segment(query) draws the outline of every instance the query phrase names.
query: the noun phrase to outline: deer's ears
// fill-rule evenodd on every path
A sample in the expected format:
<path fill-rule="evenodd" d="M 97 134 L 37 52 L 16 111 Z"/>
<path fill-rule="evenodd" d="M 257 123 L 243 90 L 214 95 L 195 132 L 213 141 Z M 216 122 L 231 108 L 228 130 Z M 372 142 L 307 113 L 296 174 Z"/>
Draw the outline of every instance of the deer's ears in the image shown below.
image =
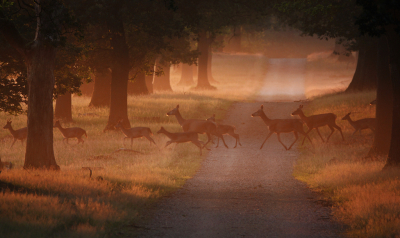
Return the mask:
<path fill-rule="evenodd" d="M 179 109 L 179 104 L 175 107 Z"/>
<path fill-rule="evenodd" d="M 260 108 L 263 110 L 263 106 L 262 104 Z"/>
<path fill-rule="evenodd" d="M 299 105 L 299 108 L 303 108 L 303 105 Z"/>
<path fill-rule="evenodd" d="M 6 122 L 11 122 L 11 118 L 10 118 L 6 120 L 8 121 Z"/>

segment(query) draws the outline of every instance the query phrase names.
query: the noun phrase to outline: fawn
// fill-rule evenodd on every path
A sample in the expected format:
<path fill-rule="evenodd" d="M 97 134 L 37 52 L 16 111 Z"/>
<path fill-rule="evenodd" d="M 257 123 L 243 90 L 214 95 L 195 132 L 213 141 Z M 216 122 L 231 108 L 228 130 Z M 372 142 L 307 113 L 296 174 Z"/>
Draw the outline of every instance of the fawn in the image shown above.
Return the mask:
<path fill-rule="evenodd" d="M 17 140 L 20 140 L 23 145 L 23 141 L 27 138 L 27 134 L 28 128 L 26 127 L 16 130 L 13 129 L 11 124 L 12 122 L 10 118 L 9 120 L 8 118 L 7 123 L 3 128 L 4 129 L 8 129 L 12 135 L 13 137 L 13 141 L 10 147 L 11 148 Z"/>
<path fill-rule="evenodd" d="M 131 139 L 131 149 L 132 147 L 134 138 L 139 138 L 143 137 L 147 138 L 150 142 L 150 146 L 152 142 L 153 143 L 156 145 L 155 141 L 149 136 L 153 135 L 153 134 L 150 129 L 151 128 L 145 127 L 135 127 L 127 129 L 124 128 L 122 124 L 122 120 L 120 120 L 115 126 L 116 129 L 120 128 L 125 135 L 124 141 L 129 138 Z"/>
<path fill-rule="evenodd" d="M 240 146 L 242 146 L 240 142 L 239 136 L 240 135 L 235 133 L 235 126 L 229 125 L 227 125 L 217 124 L 215 118 L 215 114 L 213 114 L 213 116 L 209 118 L 205 119 L 208 121 L 211 121 L 215 123 L 216 123 L 217 127 L 217 131 L 221 134 L 227 134 L 235 138 L 236 139 L 236 143 L 234 147 L 232 148 L 236 148 L 238 143 L 239 143 Z M 219 143 L 219 136 L 218 139 L 216 148 L 218 147 Z"/>
<path fill-rule="evenodd" d="M 69 144 L 68 141 L 69 138 L 77 138 L 78 140 L 78 144 L 82 142 L 82 144 L 84 144 L 84 140 L 81 138 L 84 134 L 85 135 L 87 139 L 87 136 L 86 131 L 83 129 L 79 127 L 63 128 L 60 123 L 58 119 L 54 124 L 53 128 L 59 128 L 59 129 L 63 136 L 64 138 L 63 140 L 64 144 L 66 139 L 67 143 L 68 144 Z"/>
<path fill-rule="evenodd" d="M 202 148 L 204 147 L 204 143 L 198 140 L 198 134 L 195 132 L 186 132 L 174 133 L 168 132 L 164 127 L 160 127 L 162 128 L 156 133 L 158 134 L 162 133 L 166 135 L 170 140 L 171 141 L 167 141 L 165 146 L 164 148 L 173 143 L 180 143 L 191 142 L 197 146 L 200 150 L 200 155 L 202 155 Z"/>
<path fill-rule="evenodd" d="M 293 112 L 292 115 L 299 115 L 302 120 L 306 123 L 309 129 L 306 133 L 308 136 L 308 134 L 311 130 L 315 128 L 322 141 L 324 142 L 324 140 L 321 135 L 318 128 L 326 125 L 331 129 L 331 133 L 327 138 L 327 142 L 335 130 L 333 129 L 335 128 L 339 131 L 342 137 L 342 138 L 344 142 L 344 139 L 341 128 L 337 125 L 335 121 L 337 117 L 335 114 L 331 113 L 320 114 L 314 115 L 308 117 L 302 112 L 303 105 L 300 105 L 298 109 Z M 304 137 L 302 144 L 304 144 L 305 139 Z"/>
<path fill-rule="evenodd" d="M 353 133 L 353 136 L 358 130 L 361 136 L 361 130 L 370 128 L 375 134 L 376 122 L 376 118 L 365 118 L 358 120 L 354 121 L 350 118 L 350 114 L 352 113 L 348 113 L 341 119 L 343 120 L 347 120 L 350 124 L 355 130 Z"/>
<path fill-rule="evenodd" d="M 268 127 L 270 132 L 267 137 L 262 144 L 260 148 L 261 150 L 268 139 L 273 133 L 276 133 L 277 135 L 278 140 L 283 146 L 286 150 L 290 150 L 291 148 L 298 139 L 298 133 L 302 134 L 303 135 L 310 140 L 311 144 L 312 143 L 310 139 L 306 133 L 304 132 L 303 125 L 302 121 L 298 119 L 269 119 L 266 115 L 263 110 L 263 105 L 261 105 L 260 109 L 251 115 L 253 117 L 259 116 L 264 122 Z M 280 139 L 280 133 L 291 133 L 289 132 L 293 132 L 295 137 L 295 140 L 288 148 L 284 145 Z"/>

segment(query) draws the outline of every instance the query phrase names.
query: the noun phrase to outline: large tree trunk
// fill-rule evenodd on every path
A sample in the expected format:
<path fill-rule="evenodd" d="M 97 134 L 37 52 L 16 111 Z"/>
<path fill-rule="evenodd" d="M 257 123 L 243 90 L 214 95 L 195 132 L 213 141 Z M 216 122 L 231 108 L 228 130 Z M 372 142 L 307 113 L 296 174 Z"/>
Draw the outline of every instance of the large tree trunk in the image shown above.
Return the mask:
<path fill-rule="evenodd" d="M 80 87 L 80 90 L 83 96 L 86 96 L 91 97 L 93 93 L 94 89 L 94 83 L 93 81 L 89 83 L 84 82 Z"/>
<path fill-rule="evenodd" d="M 213 78 L 212 71 L 212 56 L 213 56 L 211 44 L 209 48 L 208 58 L 207 67 L 208 79 L 210 83 L 219 83 Z"/>
<path fill-rule="evenodd" d="M 377 41 L 372 39 L 368 39 L 366 40 L 361 40 L 358 60 L 356 70 L 352 80 L 350 84 L 346 90 L 346 92 L 352 92 L 376 89 L 377 81 Z"/>
<path fill-rule="evenodd" d="M 104 131 L 109 130 L 113 130 L 118 121 L 122 120 L 123 127 L 130 128 L 130 123 L 128 119 L 127 106 L 127 88 L 129 77 L 129 50 L 127 44 L 126 44 L 124 28 L 122 22 L 118 22 L 110 26 L 110 29 L 113 33 L 111 41 L 111 45 L 113 49 L 111 71 L 112 71 L 110 107 L 109 118 L 106 126 Z"/>
<path fill-rule="evenodd" d="M 155 76 L 153 84 L 153 90 L 156 91 L 172 91 L 172 89 L 170 83 L 170 65 L 168 62 L 167 65 L 162 65 L 163 73 L 163 75 L 159 76 Z M 156 66 L 158 63 L 157 61 L 157 63 Z"/>
<path fill-rule="evenodd" d="M 146 83 L 146 76 L 144 72 L 138 72 L 133 82 L 129 82 L 128 85 L 128 94 L 131 95 L 145 95 L 149 94 Z"/>
<path fill-rule="evenodd" d="M 89 106 L 94 107 L 109 107 L 110 105 L 111 89 L 110 91 L 111 83 L 111 71 L 108 69 L 96 69 L 94 75 L 95 75 L 94 88 Z"/>
<path fill-rule="evenodd" d="M 389 52 L 387 42 L 387 38 L 384 36 L 379 39 L 378 46 L 377 71 L 377 94 L 376 113 L 376 117 L 377 123 L 375 132 L 373 145 L 368 154 L 367 157 L 383 156 L 387 156 L 389 150 L 391 138 L 392 120 L 393 101 L 392 92 L 392 85 L 390 76 L 389 61 Z"/>
<path fill-rule="evenodd" d="M 71 98 L 71 94 L 72 93 L 68 92 L 67 93 L 63 95 L 59 95 L 56 100 L 54 117 L 57 119 L 60 119 L 65 122 L 72 122 L 72 112 L 71 108 L 72 108 Z"/>
<path fill-rule="evenodd" d="M 194 85 L 193 69 L 192 65 L 184 64 L 182 64 L 182 72 L 180 80 L 178 84 L 178 85 L 183 86 L 189 86 Z"/>
<path fill-rule="evenodd" d="M 27 66 L 27 79 L 29 88 L 28 95 L 28 112 L 27 123 L 28 128 L 24 168 L 27 169 L 59 169 L 54 157 L 53 142 L 53 97 L 54 79 L 55 57 L 56 53 L 53 40 L 57 40 L 50 33 L 56 31 L 54 21 L 48 17 L 52 14 L 40 14 L 41 10 L 39 5 L 35 3 L 35 12 L 37 16 L 37 23 L 36 36 L 33 42 L 28 44 L 20 34 L 13 23 L 6 18 L 0 7 L 0 32 L 7 41 L 12 46 L 25 58 L 25 62 Z M 49 1 L 42 0 L 40 3 L 44 5 L 49 4 Z"/>
<path fill-rule="evenodd" d="M 201 31 L 200 33 L 199 31 L 199 37 L 198 48 L 200 52 L 200 55 L 198 61 L 198 79 L 196 89 L 204 90 L 215 89 L 209 82 L 208 77 L 208 64 L 207 66 L 210 43 L 209 40 L 205 31 Z"/>
<path fill-rule="evenodd" d="M 34 168 L 59 169 L 59 167 L 56 163 L 54 155 L 53 144 L 53 99 L 55 56 L 55 49 L 51 44 L 42 42 L 46 36 L 40 36 L 36 42 L 36 47 L 34 47 L 31 63 L 28 67 L 28 82 L 29 86 L 28 101 L 28 123 L 27 121 L 28 130 L 24 168 L 27 169 Z"/>
<path fill-rule="evenodd" d="M 146 74 L 145 79 L 146 86 L 150 95 L 151 94 L 153 93 L 153 85 L 154 73 L 150 74 L 152 75 L 147 75 Z"/>
<path fill-rule="evenodd" d="M 394 27 L 390 27 L 387 34 L 389 53 L 389 59 L 390 75 L 392 83 L 393 95 L 393 104 L 392 127 L 391 140 L 389 152 L 385 168 L 392 167 L 396 166 L 396 167 L 400 166 L 400 103 L 400 52 L 400 35 L 395 31 Z"/>

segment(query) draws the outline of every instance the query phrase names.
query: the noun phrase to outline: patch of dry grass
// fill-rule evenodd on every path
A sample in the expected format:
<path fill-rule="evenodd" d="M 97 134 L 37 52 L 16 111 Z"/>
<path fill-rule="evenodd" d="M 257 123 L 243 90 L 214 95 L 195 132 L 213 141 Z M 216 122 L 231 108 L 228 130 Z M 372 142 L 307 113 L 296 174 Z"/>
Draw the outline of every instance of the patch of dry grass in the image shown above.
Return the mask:
<path fill-rule="evenodd" d="M 375 117 L 375 106 L 370 106 L 369 102 L 375 99 L 375 92 L 367 92 L 363 93 L 347 94 L 340 93 L 319 97 L 305 105 L 305 114 L 309 115 L 329 112 L 333 112 L 338 116 L 337 124 L 342 128 L 346 141 L 342 142 L 339 132 L 335 132 L 328 144 L 322 143 L 316 132 L 310 132 L 314 145 L 307 144 L 301 147 L 301 156 L 296 165 L 294 173 L 295 177 L 307 183 L 312 188 L 322 192 L 335 203 L 333 211 L 336 219 L 349 227 L 348 235 L 352 237 L 400 237 L 400 182 L 398 169 L 381 171 L 385 163 L 385 158 L 379 158 L 374 161 L 365 161 L 361 158 L 367 155 L 373 141 L 373 133 L 368 130 L 363 131 L 361 135 L 357 134 L 352 136 L 354 130 L 347 121 L 340 120 L 347 112 L 352 112 L 352 119 L 355 120 L 367 117 Z M 330 129 L 323 129 L 320 134 L 328 135 Z"/>

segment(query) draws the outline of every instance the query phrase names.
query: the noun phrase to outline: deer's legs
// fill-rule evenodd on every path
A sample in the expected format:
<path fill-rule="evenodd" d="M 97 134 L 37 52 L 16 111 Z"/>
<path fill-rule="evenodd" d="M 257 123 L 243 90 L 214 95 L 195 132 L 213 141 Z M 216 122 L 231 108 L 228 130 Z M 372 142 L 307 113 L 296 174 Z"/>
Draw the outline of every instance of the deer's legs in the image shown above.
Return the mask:
<path fill-rule="evenodd" d="M 280 133 L 277 133 L 277 137 L 279 142 L 283 145 L 286 150 L 288 150 L 288 149 L 283 143 L 280 139 Z M 297 139 L 296 138 L 296 140 L 297 140 Z"/>
<path fill-rule="evenodd" d="M 263 146 L 268 139 L 274 132 L 270 132 L 267 137 L 262 144 L 260 148 L 261 150 L 263 147 Z"/>
<path fill-rule="evenodd" d="M 332 126 L 337 129 L 340 133 L 343 141 L 345 141 L 341 128 L 337 125 L 336 124 L 332 125 Z"/>
<path fill-rule="evenodd" d="M 152 142 L 153 143 L 156 145 L 155 141 L 149 136 L 143 136 L 146 138 L 150 141 L 150 146 Z"/>
<path fill-rule="evenodd" d="M 208 138 L 207 142 L 205 143 L 204 147 L 212 140 L 211 135 L 208 133 L 206 133 L 206 134 Z"/>
<path fill-rule="evenodd" d="M 325 142 L 319 131 L 318 127 L 316 127 L 316 130 L 322 141 Z M 328 138 L 329 140 L 329 137 Z"/>
<path fill-rule="evenodd" d="M 308 136 L 309 133 L 313 128 L 309 129 L 305 134 L 305 136 L 302 142 L 302 146 L 304 143 L 306 138 L 308 138 L 310 141 L 312 143 L 309 137 Z"/>
<path fill-rule="evenodd" d="M 295 131 L 293 132 L 295 137 L 295 141 L 291 144 L 287 150 L 290 150 L 291 148 L 295 143 L 298 139 L 298 133 Z"/>
<path fill-rule="evenodd" d="M 165 146 L 164 147 L 164 148 L 173 143 L 172 141 L 167 141 Z"/>
<path fill-rule="evenodd" d="M 223 142 L 225 147 L 228 148 L 229 148 L 226 144 L 225 142 L 222 134 L 217 134 L 217 137 L 222 139 Z"/>
<path fill-rule="evenodd" d="M 198 148 L 199 146 L 200 151 L 200 155 L 202 155 L 202 146 L 200 142 L 201 141 L 192 141 L 192 143 L 196 145 Z"/>
<path fill-rule="evenodd" d="M 14 139 L 10 147 L 10 150 L 12 148 L 17 139 Z"/>
<path fill-rule="evenodd" d="M 326 142 L 328 142 L 329 139 L 334 132 L 335 131 L 333 127 L 334 126 L 328 125 L 331 130 L 331 133 L 328 137 Z"/>

